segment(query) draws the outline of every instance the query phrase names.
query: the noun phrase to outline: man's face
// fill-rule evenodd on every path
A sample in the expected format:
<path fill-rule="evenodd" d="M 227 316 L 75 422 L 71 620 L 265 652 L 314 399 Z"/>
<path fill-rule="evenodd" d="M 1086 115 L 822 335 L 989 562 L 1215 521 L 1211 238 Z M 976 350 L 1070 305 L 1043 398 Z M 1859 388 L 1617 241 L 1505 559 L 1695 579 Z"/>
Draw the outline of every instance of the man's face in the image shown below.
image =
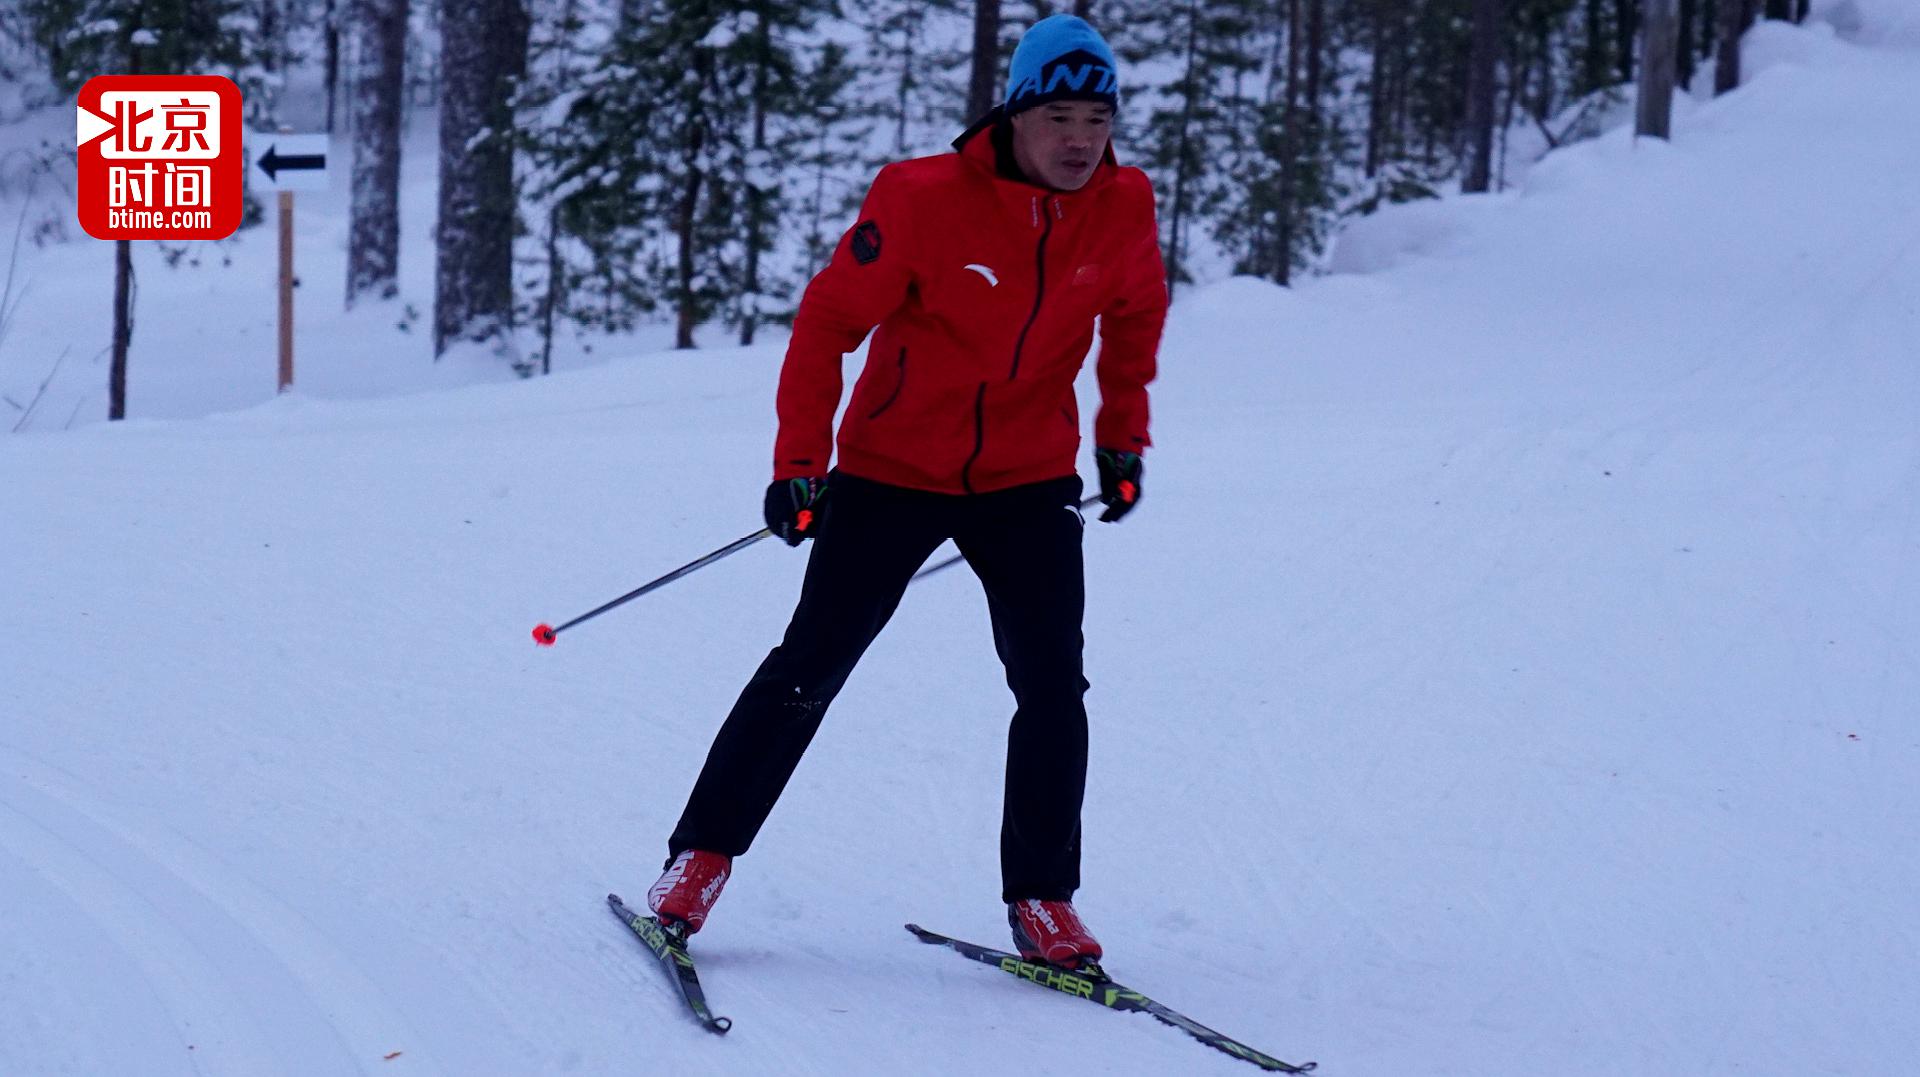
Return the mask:
<path fill-rule="evenodd" d="M 1014 157 L 1024 174 L 1052 188 L 1071 191 L 1084 186 L 1104 156 L 1111 132 L 1112 108 L 1104 103 L 1088 101 L 1060 101 L 1042 105 L 1019 113 L 1012 118 Z"/>

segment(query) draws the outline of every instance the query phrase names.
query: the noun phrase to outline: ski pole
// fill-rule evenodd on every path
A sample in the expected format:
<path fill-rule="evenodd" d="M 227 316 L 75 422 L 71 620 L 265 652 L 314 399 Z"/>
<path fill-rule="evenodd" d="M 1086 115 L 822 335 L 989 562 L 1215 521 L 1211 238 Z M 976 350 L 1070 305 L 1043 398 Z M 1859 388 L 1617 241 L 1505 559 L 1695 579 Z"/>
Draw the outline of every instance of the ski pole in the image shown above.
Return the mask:
<path fill-rule="evenodd" d="M 964 559 L 964 554 L 955 554 L 939 563 L 921 570 L 911 578 L 914 582 L 950 567 Z M 1079 503 L 1079 509 L 1085 509 L 1100 501 L 1100 496 L 1096 494 L 1082 499 Z"/>
<path fill-rule="evenodd" d="M 652 591 L 690 573 L 728 556 L 772 535 L 772 530 L 763 528 L 676 569 L 576 618 L 556 627 L 543 623 L 534 627 L 532 635 L 538 645 L 553 646 L 559 633 Z"/>

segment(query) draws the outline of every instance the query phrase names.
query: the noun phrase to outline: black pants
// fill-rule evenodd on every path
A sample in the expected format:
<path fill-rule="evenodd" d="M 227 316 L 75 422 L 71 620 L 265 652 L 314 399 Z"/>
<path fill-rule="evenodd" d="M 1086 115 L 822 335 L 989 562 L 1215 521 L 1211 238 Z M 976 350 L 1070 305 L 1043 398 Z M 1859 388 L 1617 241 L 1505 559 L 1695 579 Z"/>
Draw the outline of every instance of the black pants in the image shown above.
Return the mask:
<path fill-rule="evenodd" d="M 944 540 L 952 538 L 986 590 L 996 645 L 1017 705 L 1009 732 L 1001 847 L 1004 900 L 1069 898 L 1079 885 L 1080 822 L 1087 758 L 1086 682 L 1082 668 L 1084 589 L 1079 479 L 1077 475 L 979 495 L 945 495 L 834 474 L 797 607 L 781 644 L 771 651 L 746 686 L 717 736 L 671 840 L 670 857 L 692 847 L 737 856 L 747 851 L 852 669 L 895 610 L 913 575 Z"/>

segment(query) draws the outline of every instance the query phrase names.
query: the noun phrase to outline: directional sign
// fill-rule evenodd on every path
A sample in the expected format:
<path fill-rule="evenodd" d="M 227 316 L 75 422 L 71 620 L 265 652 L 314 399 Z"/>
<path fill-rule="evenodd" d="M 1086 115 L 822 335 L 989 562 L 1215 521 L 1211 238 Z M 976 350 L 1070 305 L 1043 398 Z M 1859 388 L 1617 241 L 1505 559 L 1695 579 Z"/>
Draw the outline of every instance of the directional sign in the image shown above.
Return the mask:
<path fill-rule="evenodd" d="M 260 189 L 285 190 L 325 190 L 328 186 L 327 161 L 328 139 L 325 134 L 258 133 L 253 136 L 249 183 Z"/>

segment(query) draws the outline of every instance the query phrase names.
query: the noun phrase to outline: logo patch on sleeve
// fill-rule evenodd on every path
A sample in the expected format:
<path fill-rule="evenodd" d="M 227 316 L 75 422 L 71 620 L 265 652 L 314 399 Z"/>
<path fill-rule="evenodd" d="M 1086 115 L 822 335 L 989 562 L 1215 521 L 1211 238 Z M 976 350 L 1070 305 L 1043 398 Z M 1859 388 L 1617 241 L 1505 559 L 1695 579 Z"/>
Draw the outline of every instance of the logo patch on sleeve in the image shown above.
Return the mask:
<path fill-rule="evenodd" d="M 880 256 L 882 241 L 880 231 L 876 222 L 869 220 L 856 225 L 851 235 L 851 251 L 857 263 L 864 265 L 872 263 Z"/>

